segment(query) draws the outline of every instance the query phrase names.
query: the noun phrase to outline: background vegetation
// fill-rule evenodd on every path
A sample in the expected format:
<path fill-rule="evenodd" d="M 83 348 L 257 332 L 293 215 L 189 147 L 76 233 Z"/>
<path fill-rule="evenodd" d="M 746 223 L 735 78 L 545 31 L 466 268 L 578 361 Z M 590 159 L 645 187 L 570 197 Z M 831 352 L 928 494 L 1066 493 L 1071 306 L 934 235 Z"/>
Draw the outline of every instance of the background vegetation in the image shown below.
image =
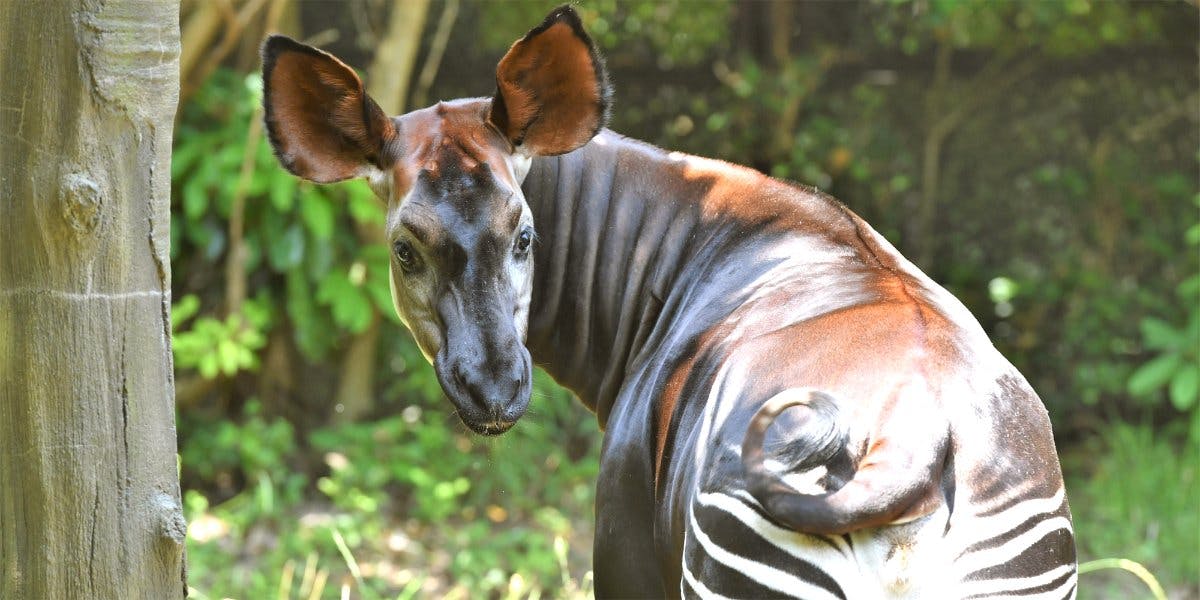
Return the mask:
<path fill-rule="evenodd" d="M 1069 484 L 1082 558 L 1121 556 L 1144 562 L 1176 598 L 1199 598 L 1200 484 L 1200 200 L 1196 5 L 1182 2 L 1124 3 L 1084 0 L 994 3 L 917 0 L 842 2 L 685 2 L 596 0 L 578 6 L 606 56 L 618 94 L 613 129 L 667 147 L 746 164 L 829 191 L 869 220 L 925 271 L 956 293 L 1039 391 L 1052 416 Z M 554 5 L 550 2 L 486 3 L 434 0 L 289 3 L 283 0 L 184 1 L 184 82 L 173 163 L 172 243 L 175 344 L 181 466 L 189 523 L 190 586 L 197 598 L 436 597 L 571 597 L 588 595 L 593 484 L 600 436 L 591 415 L 540 373 L 531 412 L 513 432 L 493 441 L 470 436 L 451 414 L 432 373 L 389 308 L 385 249 L 377 243 L 383 207 L 360 182 L 320 187 L 299 182 L 278 167 L 261 135 L 256 49 L 264 31 L 282 31 L 330 50 L 361 70 L 387 112 L 493 91 L 495 60 Z M 1080 597 L 1130 597 L 1144 592 L 1125 572 L 1085 574 Z"/>

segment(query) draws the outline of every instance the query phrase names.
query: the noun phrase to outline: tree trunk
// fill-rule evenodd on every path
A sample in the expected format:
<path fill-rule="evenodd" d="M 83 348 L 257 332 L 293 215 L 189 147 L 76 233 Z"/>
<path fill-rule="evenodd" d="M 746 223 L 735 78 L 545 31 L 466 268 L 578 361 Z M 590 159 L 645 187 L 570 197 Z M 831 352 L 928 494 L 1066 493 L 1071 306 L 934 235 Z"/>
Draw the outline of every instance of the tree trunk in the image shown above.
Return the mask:
<path fill-rule="evenodd" d="M 169 196 L 172 125 L 177 102 L 179 45 L 178 3 L 166 0 L 57 0 L 53 2 L 0 1 L 0 183 L 0 599 L 163 599 L 184 597 L 184 524 L 177 473 L 170 338 Z"/>

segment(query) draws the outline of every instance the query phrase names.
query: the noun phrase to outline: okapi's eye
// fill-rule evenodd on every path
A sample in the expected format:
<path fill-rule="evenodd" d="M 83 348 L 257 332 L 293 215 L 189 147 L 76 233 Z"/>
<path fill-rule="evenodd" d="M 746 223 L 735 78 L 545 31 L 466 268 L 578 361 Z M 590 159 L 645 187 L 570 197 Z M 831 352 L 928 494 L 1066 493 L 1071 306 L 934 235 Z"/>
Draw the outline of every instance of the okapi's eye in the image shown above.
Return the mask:
<path fill-rule="evenodd" d="M 394 246 L 394 253 L 403 270 L 407 273 L 413 273 L 419 266 L 419 260 L 416 253 L 410 244 L 405 241 L 397 241 Z"/>
<path fill-rule="evenodd" d="M 533 238 L 533 233 L 531 228 L 525 227 L 517 237 L 514 246 L 514 252 L 518 255 L 523 255 L 527 253 Z"/>

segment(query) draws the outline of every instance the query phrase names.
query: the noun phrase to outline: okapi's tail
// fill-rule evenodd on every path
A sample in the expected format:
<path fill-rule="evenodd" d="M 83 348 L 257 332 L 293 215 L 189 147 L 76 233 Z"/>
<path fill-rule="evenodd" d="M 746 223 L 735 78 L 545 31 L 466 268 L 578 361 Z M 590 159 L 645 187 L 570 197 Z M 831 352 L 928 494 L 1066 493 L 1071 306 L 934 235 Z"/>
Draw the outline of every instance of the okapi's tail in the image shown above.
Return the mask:
<path fill-rule="evenodd" d="M 778 394 L 766 402 L 751 419 L 743 441 L 742 452 L 746 489 L 762 506 L 768 514 L 781 524 L 803 533 L 836 535 L 864 528 L 908 521 L 932 512 L 938 506 L 941 496 L 938 486 L 945 447 L 944 440 L 923 439 L 920 448 L 906 448 L 904 443 L 872 443 L 868 453 L 856 461 L 857 465 L 844 486 L 822 494 L 806 494 L 797 491 L 764 466 L 764 440 L 768 428 L 780 413 L 792 407 L 804 407 L 809 412 L 802 428 L 803 437 L 788 442 L 803 456 L 794 468 L 804 470 L 827 463 L 847 448 L 848 430 L 834 397 L 818 390 L 798 389 Z M 912 442 L 911 436 L 900 433 L 898 442 Z"/>

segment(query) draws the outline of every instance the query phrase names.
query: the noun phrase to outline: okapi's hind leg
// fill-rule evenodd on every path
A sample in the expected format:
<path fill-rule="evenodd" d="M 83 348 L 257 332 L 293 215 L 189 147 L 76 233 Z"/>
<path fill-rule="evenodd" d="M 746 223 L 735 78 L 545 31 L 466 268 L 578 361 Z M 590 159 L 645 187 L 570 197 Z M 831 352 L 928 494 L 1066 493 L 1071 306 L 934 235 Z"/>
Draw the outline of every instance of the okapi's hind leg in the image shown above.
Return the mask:
<path fill-rule="evenodd" d="M 646 448 L 648 432 L 642 420 L 624 411 L 611 416 L 606 431 L 596 492 L 596 517 L 593 560 L 596 598 L 669 598 L 678 596 L 678 584 L 666 586 L 654 538 L 656 502 L 652 485 L 654 478 Z"/>

